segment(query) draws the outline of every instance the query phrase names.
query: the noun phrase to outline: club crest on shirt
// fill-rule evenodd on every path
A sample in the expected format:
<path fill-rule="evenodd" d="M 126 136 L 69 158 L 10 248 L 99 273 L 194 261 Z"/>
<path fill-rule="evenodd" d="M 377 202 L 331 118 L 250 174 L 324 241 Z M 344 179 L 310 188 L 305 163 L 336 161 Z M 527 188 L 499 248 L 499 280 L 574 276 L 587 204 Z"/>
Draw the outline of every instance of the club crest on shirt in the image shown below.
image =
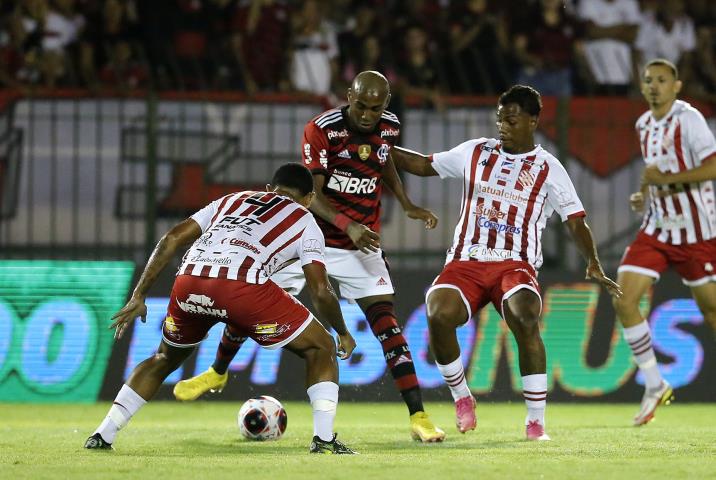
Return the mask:
<path fill-rule="evenodd" d="M 519 174 L 518 178 L 520 183 L 522 184 L 523 188 L 528 188 L 533 186 L 535 182 L 535 177 L 528 171 L 524 170 L 519 173 Z"/>
<path fill-rule="evenodd" d="M 390 148 L 389 144 L 385 143 L 383 143 L 379 149 L 377 153 L 378 158 L 381 165 L 385 164 L 387 160 L 390 149 Z"/>
<path fill-rule="evenodd" d="M 371 146 L 368 144 L 363 144 L 358 147 L 358 152 L 359 156 L 362 161 L 366 161 L 369 157 L 371 153 Z"/>
<path fill-rule="evenodd" d="M 666 135 L 663 138 L 662 143 L 662 147 L 664 150 L 668 150 L 674 145 L 674 141 L 672 136 Z"/>

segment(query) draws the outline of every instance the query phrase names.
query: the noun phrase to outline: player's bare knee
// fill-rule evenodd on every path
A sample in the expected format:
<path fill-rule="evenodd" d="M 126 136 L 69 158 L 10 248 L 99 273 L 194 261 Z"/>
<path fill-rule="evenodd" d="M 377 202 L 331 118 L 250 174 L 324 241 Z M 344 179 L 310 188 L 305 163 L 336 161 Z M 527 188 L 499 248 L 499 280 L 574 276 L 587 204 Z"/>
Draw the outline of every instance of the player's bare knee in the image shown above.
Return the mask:
<path fill-rule="evenodd" d="M 632 295 L 629 295 L 625 293 L 625 294 L 618 298 L 612 296 L 612 304 L 618 316 L 627 316 L 633 314 L 635 311 L 638 315 L 638 308 L 639 300 Z"/>
<path fill-rule="evenodd" d="M 460 318 L 461 314 L 460 309 L 447 305 L 442 305 L 430 310 L 428 314 L 428 323 L 431 328 L 439 328 L 456 327 L 460 325 L 465 319 Z"/>

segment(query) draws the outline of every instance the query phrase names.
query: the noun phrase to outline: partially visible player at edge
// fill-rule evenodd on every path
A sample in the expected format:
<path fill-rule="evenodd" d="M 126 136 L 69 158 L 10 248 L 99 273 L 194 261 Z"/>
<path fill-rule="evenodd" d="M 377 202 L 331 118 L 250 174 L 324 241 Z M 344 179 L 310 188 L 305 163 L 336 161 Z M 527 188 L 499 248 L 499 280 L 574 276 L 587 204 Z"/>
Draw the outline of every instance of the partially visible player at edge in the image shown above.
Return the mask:
<path fill-rule="evenodd" d="M 411 435 L 422 442 L 442 441 L 446 434 L 435 426 L 424 411 L 421 393 L 410 351 L 397 321 L 394 306 L 394 289 L 379 241 L 381 192 L 384 183 L 392 190 L 408 217 L 424 221 L 426 228 L 434 228 L 438 219 L 429 211 L 414 205 L 405 193 L 389 154 L 400 136 L 400 122 L 395 115 L 385 110 L 390 100 L 390 85 L 383 75 L 374 71 L 364 71 L 357 75 L 347 93 L 348 105 L 324 112 L 306 124 L 301 148 L 303 160 L 313 174 L 316 197 L 310 208 L 326 238 L 327 274 L 339 284 L 341 297 L 356 301 L 364 313 L 373 333 L 381 344 L 387 365 L 409 411 Z M 244 340 L 226 327 L 213 364 L 207 371 L 176 384 L 174 392 L 178 400 L 192 400 L 209 390 L 222 390 L 228 379 L 228 367 Z M 305 283 L 298 268 L 290 266 L 275 275 L 272 280 L 293 294 L 299 294 Z"/>
<path fill-rule="evenodd" d="M 586 214 L 566 170 L 555 157 L 533 141 L 542 105 L 539 93 L 531 87 L 515 85 L 500 96 L 497 109 L 497 126 L 500 139 L 484 138 L 469 140 L 448 151 L 427 156 L 399 148 L 393 149 L 392 155 L 397 167 L 416 175 L 463 179 L 462 207 L 452 246 L 448 251 L 446 265 L 427 292 L 426 299 L 431 347 L 440 371 L 450 389 L 456 405 L 456 422 L 461 433 L 476 428 L 475 401 L 467 385 L 455 330 L 490 302 L 503 317 L 517 341 L 524 396 L 528 412 L 525 422 L 527 440 L 550 440 L 545 431 L 545 413 L 547 389 L 546 356 L 539 329 L 542 301 L 536 271 L 542 264 L 541 234 L 549 218 L 555 210 L 565 223 L 580 252 L 587 262 L 586 278 L 598 281 L 613 295 L 620 296 L 619 286 L 604 275 L 591 232 L 584 218 Z"/>
<path fill-rule="evenodd" d="M 278 168 L 266 192 L 247 191 L 230 194 L 212 203 L 168 231 L 157 244 L 128 303 L 113 316 L 116 338 L 120 338 L 128 325 L 138 317 L 146 318 L 145 297 L 159 274 L 177 252 L 190 244 L 172 289 L 167 315 L 162 327 L 162 339 L 156 353 L 139 364 L 118 393 L 106 417 L 84 445 L 89 449 L 111 449 L 116 435 L 148 400 L 152 398 L 168 375 L 186 360 L 214 324 L 223 322 L 241 335 L 249 336 L 266 348 L 286 348 L 305 360 L 307 392 L 313 409 L 314 436 L 309 448 L 311 453 L 351 454 L 356 453 L 336 439 L 333 428 L 338 398 L 338 368 L 335 356 L 348 359 L 356 343 L 346 328 L 337 299 L 328 280 L 325 267 L 323 234 L 307 209 L 314 197 L 312 174 L 303 165 L 292 163 Z M 304 306 L 270 280 L 273 273 L 288 262 L 294 262 L 300 265 L 307 281 L 313 303 L 321 318 L 338 331 L 338 352 L 332 337 Z"/>
<path fill-rule="evenodd" d="M 632 209 L 641 213 L 648 202 L 641 228 L 636 238 L 625 252 L 618 270 L 618 281 L 625 294 L 613 302 L 617 316 L 624 328 L 624 337 L 630 345 L 639 368 L 644 375 L 645 389 L 640 408 L 633 420 L 634 426 L 641 426 L 652 420 L 659 405 L 670 403 L 673 397 L 672 386 L 661 376 L 652 344 L 649 325 L 639 311 L 639 301 L 664 270 L 673 266 L 691 292 L 707 324 L 716 331 L 716 218 L 712 180 L 716 179 L 716 141 L 702 114 L 688 103 L 676 99 L 682 87 L 676 66 L 665 59 L 654 59 L 646 65 L 641 78 L 641 91 L 650 108 L 635 122 L 646 166 L 641 189 L 630 197 Z"/>

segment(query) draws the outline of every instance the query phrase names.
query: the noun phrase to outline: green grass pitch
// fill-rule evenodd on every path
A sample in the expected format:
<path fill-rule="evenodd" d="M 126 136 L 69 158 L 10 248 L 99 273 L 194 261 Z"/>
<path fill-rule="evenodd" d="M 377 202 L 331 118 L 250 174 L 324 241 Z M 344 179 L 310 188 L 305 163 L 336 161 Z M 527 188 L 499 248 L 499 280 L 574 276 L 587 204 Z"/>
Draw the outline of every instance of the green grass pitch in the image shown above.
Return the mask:
<path fill-rule="evenodd" d="M 716 478 L 716 404 L 686 404 L 661 407 L 654 422 L 640 429 L 629 426 L 637 405 L 598 404 L 582 405 L 548 404 L 548 430 L 553 442 L 533 443 L 524 441 L 524 406 L 520 404 L 478 404 L 478 429 L 463 436 L 456 431 L 452 403 L 429 403 L 426 410 L 448 434 L 443 444 L 421 445 L 409 440 L 407 412 L 402 404 L 377 404 L 340 403 L 336 425 L 339 438 L 362 454 L 357 456 L 316 456 L 306 453 L 312 431 L 310 409 L 307 403 L 287 402 L 288 428 L 284 437 L 276 442 L 257 443 L 241 440 L 236 423 L 237 403 L 200 402 L 185 404 L 166 402 L 148 403 L 117 437 L 114 452 L 84 450 L 81 446 L 108 410 L 109 402 L 95 405 L 38 405 L 0 404 L 0 479 L 152 478 L 158 480 L 193 479 L 356 479 L 435 480 L 504 478 L 527 479 L 688 478 L 701 479 Z"/>

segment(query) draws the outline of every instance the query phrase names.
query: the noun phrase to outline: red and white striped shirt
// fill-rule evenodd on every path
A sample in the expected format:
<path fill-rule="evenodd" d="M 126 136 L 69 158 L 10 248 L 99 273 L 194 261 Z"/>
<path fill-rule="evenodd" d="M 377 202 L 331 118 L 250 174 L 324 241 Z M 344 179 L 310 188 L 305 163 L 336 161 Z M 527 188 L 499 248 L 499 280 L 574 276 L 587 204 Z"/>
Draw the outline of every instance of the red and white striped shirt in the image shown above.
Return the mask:
<path fill-rule="evenodd" d="M 636 129 L 640 139 L 642 154 L 647 165 L 657 164 L 661 171 L 674 173 L 699 167 L 705 159 L 716 154 L 716 141 L 702 114 L 687 102 L 676 100 L 668 114 L 659 120 L 655 119 L 650 111 L 645 112 L 636 122 Z M 713 184 L 711 180 L 684 184 L 649 185 L 649 205 L 645 214 L 641 229 L 661 242 L 674 245 L 689 244 L 708 240 L 716 237 L 716 217 Z"/>
<path fill-rule="evenodd" d="M 203 277 L 234 279 L 254 284 L 266 283 L 271 275 L 296 259 L 300 261 L 302 266 L 315 261 L 325 264 L 324 256 L 325 246 L 324 237 L 313 216 L 308 210 L 291 199 L 273 192 L 244 191 L 231 194 L 213 202 L 190 217 L 200 225 L 203 235 L 195 241 L 185 255 L 178 273 Z"/>
<path fill-rule="evenodd" d="M 556 158 L 539 146 L 530 152 L 514 155 L 503 152 L 497 139 L 481 138 L 465 142 L 449 151 L 438 153 L 431 156 L 432 165 L 441 178 L 463 178 L 463 191 L 460 218 L 455 229 L 453 245 L 448 251 L 446 262 L 470 260 L 491 261 L 518 260 L 526 261 L 538 269 L 542 263 L 541 234 L 553 212 L 557 211 L 563 220 L 586 215 L 582 204 L 566 171 Z"/>

